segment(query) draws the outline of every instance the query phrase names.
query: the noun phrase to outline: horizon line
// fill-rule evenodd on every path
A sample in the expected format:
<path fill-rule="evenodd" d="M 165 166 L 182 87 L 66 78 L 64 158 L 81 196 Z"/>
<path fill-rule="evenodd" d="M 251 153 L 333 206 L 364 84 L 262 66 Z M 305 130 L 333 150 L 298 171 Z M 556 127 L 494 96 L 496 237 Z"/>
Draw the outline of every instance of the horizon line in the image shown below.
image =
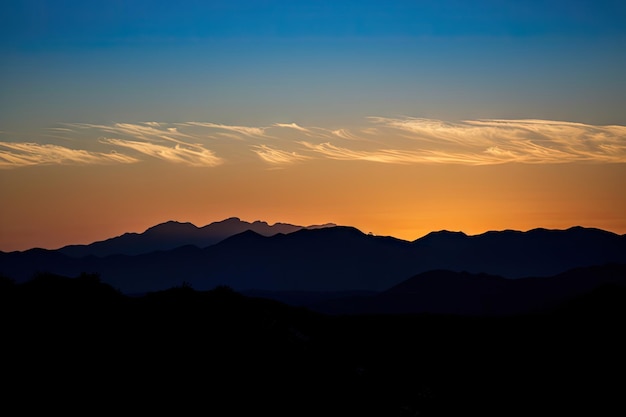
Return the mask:
<path fill-rule="evenodd" d="M 331 228 L 340 227 L 356 229 L 364 235 L 376 237 L 391 238 L 407 242 L 414 242 L 434 233 L 460 233 L 467 237 L 475 237 L 490 233 L 515 232 L 522 233 L 526 233 L 539 230 L 552 231 L 565 231 L 578 228 L 592 230 L 596 230 L 613 234 L 619 236 L 626 236 L 626 233 L 622 234 L 608 229 L 578 224 L 563 228 L 552 228 L 539 226 L 527 229 L 514 229 L 510 228 L 498 229 L 487 229 L 481 232 L 471 234 L 461 230 L 442 229 L 432 230 L 411 240 L 400 238 L 396 236 L 388 234 L 378 234 L 371 232 L 367 232 L 358 227 L 346 224 L 340 224 L 333 222 L 328 222 L 305 225 L 301 225 L 287 222 L 277 222 L 271 223 L 259 219 L 251 221 L 245 220 L 238 216 L 230 216 L 220 220 L 212 221 L 200 227 L 191 221 L 181 221 L 172 219 L 157 223 L 139 232 L 132 231 L 128 231 L 118 235 L 106 237 L 102 239 L 91 241 L 88 243 L 70 243 L 59 246 L 51 247 L 35 246 L 24 249 L 10 250 L 5 250 L 0 248 L 0 253 L 24 252 L 32 250 L 37 250 L 56 251 L 69 246 L 85 246 L 118 238 L 127 234 L 132 234 L 141 235 L 153 228 L 169 223 L 186 224 L 190 224 L 198 229 L 229 220 L 237 220 L 241 222 L 250 224 L 259 223 L 263 223 L 271 227 L 278 225 L 287 225 L 297 227 L 304 229 L 313 227 L 326 228 Z M 276 236 L 277 233 L 268 237 Z M 251 230 L 248 229 L 241 233 Z"/>

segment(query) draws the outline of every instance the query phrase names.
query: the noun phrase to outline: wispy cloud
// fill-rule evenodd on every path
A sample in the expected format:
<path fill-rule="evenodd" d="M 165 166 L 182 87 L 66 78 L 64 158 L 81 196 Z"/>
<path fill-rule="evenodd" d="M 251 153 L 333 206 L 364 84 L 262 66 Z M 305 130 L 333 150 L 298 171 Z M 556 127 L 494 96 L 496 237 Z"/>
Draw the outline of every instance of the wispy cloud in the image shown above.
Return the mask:
<path fill-rule="evenodd" d="M 339 147 L 328 142 L 316 144 L 304 141 L 299 142 L 308 149 L 332 159 L 343 160 L 360 160 L 378 162 L 401 162 L 402 157 L 398 151 L 388 150 L 365 151 L 361 150 L 353 150 L 343 147 Z"/>
<path fill-rule="evenodd" d="M 118 139 L 103 139 L 102 142 L 117 146 L 129 148 L 142 154 L 152 157 L 175 163 L 180 163 L 192 166 L 201 167 L 213 167 L 219 165 L 223 162 L 221 158 L 217 157 L 213 152 L 198 145 L 190 146 L 185 146 L 178 144 L 171 147 L 148 142 L 134 141 Z"/>
<path fill-rule="evenodd" d="M 263 127 L 228 125 L 206 122 L 167 123 L 161 122 L 98 124 L 66 124 L 46 130 L 41 136 L 53 137 L 57 144 L 42 144 L 35 141 L 21 142 L 10 141 L 0 142 L 0 166 L 5 167 L 57 163 L 124 163 L 141 161 L 147 157 L 194 166 L 213 167 L 227 162 L 256 157 L 276 167 L 323 158 L 339 160 L 352 160 L 391 164 L 454 164 L 477 165 L 511 163 L 527 163 L 531 164 L 587 162 L 600 163 L 626 163 L 626 126 L 613 125 L 603 126 L 561 121 L 484 119 L 453 122 L 431 119 L 404 117 L 400 118 L 370 117 L 367 125 L 354 127 L 304 127 L 294 123 L 276 123 Z M 117 148 L 118 152 L 110 152 L 111 147 Z M 9 134 L 0 132 L 3 137 Z"/>
<path fill-rule="evenodd" d="M 360 138 L 348 130 L 350 129 L 341 128 L 341 129 L 334 130 L 331 132 L 333 135 L 342 139 L 351 140 L 357 140 Z"/>
<path fill-rule="evenodd" d="M 136 158 L 113 151 L 108 153 L 94 152 L 83 150 L 71 149 L 66 147 L 50 144 L 0 142 L 0 167 L 5 168 L 13 168 L 25 166 L 59 164 L 98 164 L 129 163 L 138 162 Z"/>
<path fill-rule="evenodd" d="M 152 141 L 165 141 L 177 143 L 185 145 L 187 141 L 196 139 L 195 135 L 179 131 L 177 127 L 155 122 L 148 122 L 146 123 L 117 123 L 110 125 L 86 124 L 65 124 L 75 132 L 80 131 L 91 130 L 99 136 L 107 136 L 111 135 L 135 139 L 140 139 Z"/>
<path fill-rule="evenodd" d="M 294 123 L 287 124 L 283 123 L 275 123 L 273 126 L 277 127 L 294 129 L 300 131 L 307 133 L 309 133 L 310 129 L 305 128 Z"/>
<path fill-rule="evenodd" d="M 490 162 L 495 162 L 496 158 L 488 155 L 474 155 L 424 150 L 387 149 L 365 150 L 355 150 L 326 143 L 314 144 L 304 141 L 300 143 L 310 150 L 331 159 L 342 160 L 357 160 L 393 164 L 430 163 L 464 163 L 472 165 L 482 164 Z"/>
<path fill-rule="evenodd" d="M 223 163 L 223 159 L 217 156 L 213 150 L 208 149 L 200 142 L 210 136 L 205 132 L 195 132 L 182 131 L 179 127 L 187 124 L 174 125 L 160 122 L 147 122 L 145 123 L 116 123 L 111 125 L 79 124 L 68 125 L 75 129 L 83 130 L 88 129 L 99 138 L 99 142 L 114 146 L 130 149 L 140 154 L 170 162 L 183 164 L 198 167 L 213 167 Z"/>
<path fill-rule="evenodd" d="M 286 151 L 272 148 L 266 145 L 256 145 L 251 148 L 262 160 L 271 164 L 281 165 L 290 164 L 308 159 L 309 157 L 293 152 Z"/>
<path fill-rule="evenodd" d="M 404 138 L 410 139 L 410 144 L 404 144 L 411 150 L 419 149 L 426 155 L 438 155 L 430 162 L 450 162 L 474 164 L 488 164 L 510 162 L 533 163 L 563 163 L 587 161 L 592 162 L 626 162 L 626 126 L 600 126 L 578 123 L 543 120 L 471 120 L 453 123 L 430 119 L 407 118 L 397 119 L 376 117 L 369 120 L 390 131 L 400 131 L 405 133 Z"/>
<path fill-rule="evenodd" d="M 215 137 L 232 139 L 233 140 L 243 140 L 243 138 L 239 135 L 235 133 L 223 132 L 219 132 L 218 134 L 217 132 Z"/>
<path fill-rule="evenodd" d="M 228 125 L 218 124 L 207 122 L 187 122 L 180 125 L 196 126 L 214 129 L 225 130 L 235 132 L 246 136 L 255 137 L 260 137 L 265 135 L 265 127 L 252 127 L 244 126 Z"/>

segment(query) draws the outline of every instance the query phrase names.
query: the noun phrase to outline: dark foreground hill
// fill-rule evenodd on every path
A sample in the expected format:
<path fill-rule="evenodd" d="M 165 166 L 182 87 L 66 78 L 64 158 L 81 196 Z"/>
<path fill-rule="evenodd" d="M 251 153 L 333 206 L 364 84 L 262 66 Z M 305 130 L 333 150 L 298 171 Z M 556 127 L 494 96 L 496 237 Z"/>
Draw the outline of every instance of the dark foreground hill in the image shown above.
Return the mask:
<path fill-rule="evenodd" d="M 79 413 L 106 412 L 229 415 L 363 416 L 554 415 L 623 415 L 626 410 L 623 400 L 625 364 L 623 354 L 626 343 L 622 335 L 626 310 L 626 293 L 621 286 L 604 286 L 576 298 L 548 313 L 494 318 L 423 314 L 397 315 L 327 316 L 264 299 L 245 297 L 225 287 L 200 292 L 185 286 L 128 298 L 89 274 L 74 279 L 45 274 L 20 285 L 0 279 L 3 341 L 3 406 L 27 414 L 45 405 L 47 412 Z"/>
<path fill-rule="evenodd" d="M 333 314 L 414 314 L 419 313 L 494 316 L 535 313 L 549 310 L 575 297 L 583 295 L 601 286 L 614 285 L 626 288 L 626 264 L 608 264 L 599 266 L 577 268 L 549 277 L 532 277 L 516 279 L 507 279 L 499 276 L 442 270 L 433 270 L 419 274 L 377 294 L 337 296 L 323 300 L 313 300 L 305 305 L 317 311 Z M 266 297 L 273 297 L 273 293 L 266 293 Z"/>

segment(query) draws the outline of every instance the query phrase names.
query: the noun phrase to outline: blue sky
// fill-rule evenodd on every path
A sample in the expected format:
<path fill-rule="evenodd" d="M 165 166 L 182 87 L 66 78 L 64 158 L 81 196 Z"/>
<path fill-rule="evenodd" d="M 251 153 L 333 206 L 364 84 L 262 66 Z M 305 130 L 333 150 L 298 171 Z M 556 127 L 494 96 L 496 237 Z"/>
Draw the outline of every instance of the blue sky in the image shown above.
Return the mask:
<path fill-rule="evenodd" d="M 219 37 L 270 37 L 449 36 L 485 35 L 490 36 L 569 35 L 586 36 L 624 34 L 625 7 L 621 1 L 604 0 L 592 1 L 535 0 L 515 1 L 399 1 L 395 0 L 379 1 L 366 0 L 332 1 L 327 0 L 307 1 L 138 1 L 51 1 L 47 0 L 19 1 L 3 1 L 3 35 L 12 43 L 49 42 L 88 43 L 109 43 L 136 40 L 153 40 Z"/>
<path fill-rule="evenodd" d="M 57 122 L 145 120 L 183 121 L 208 119 L 225 123 L 238 122 L 363 123 L 363 117 L 404 115 L 445 119 L 484 118 L 543 118 L 604 124 L 625 123 L 626 91 L 626 6 L 620 1 L 313 1 L 105 1 L 4 1 L 0 34 L 3 59 L 0 110 L 0 122 L 16 128 Z"/>

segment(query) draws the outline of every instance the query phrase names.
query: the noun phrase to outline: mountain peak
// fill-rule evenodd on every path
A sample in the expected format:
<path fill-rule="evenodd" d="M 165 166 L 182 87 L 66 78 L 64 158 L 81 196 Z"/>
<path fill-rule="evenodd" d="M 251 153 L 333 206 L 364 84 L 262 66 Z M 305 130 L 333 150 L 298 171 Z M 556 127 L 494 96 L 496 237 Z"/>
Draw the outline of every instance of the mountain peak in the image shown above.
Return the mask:
<path fill-rule="evenodd" d="M 305 228 L 309 229 L 319 229 L 324 228 L 337 227 L 338 225 L 334 223 L 329 223 L 331 222 L 317 225 L 310 225 Z"/>
<path fill-rule="evenodd" d="M 199 229 L 195 225 L 189 222 L 180 222 L 171 220 L 166 222 L 158 224 L 147 229 L 144 233 L 151 234 L 157 233 L 160 234 L 173 234 L 186 233 Z"/>
<path fill-rule="evenodd" d="M 455 231 L 441 230 L 431 232 L 424 236 L 415 240 L 414 242 L 420 242 L 424 243 L 426 242 L 431 243 L 435 242 L 440 243 L 460 240 L 468 237 L 464 232 L 460 231 Z"/>
<path fill-rule="evenodd" d="M 443 229 L 443 230 L 436 231 L 430 232 L 427 236 L 431 235 L 434 236 L 450 236 L 467 237 L 467 236 L 464 232 L 460 231 L 452 231 Z"/>
<path fill-rule="evenodd" d="M 220 224 L 239 223 L 248 223 L 243 221 L 238 217 L 230 217 L 219 221 L 217 221 L 213 222 L 209 224 L 209 226 L 211 225 Z"/>

